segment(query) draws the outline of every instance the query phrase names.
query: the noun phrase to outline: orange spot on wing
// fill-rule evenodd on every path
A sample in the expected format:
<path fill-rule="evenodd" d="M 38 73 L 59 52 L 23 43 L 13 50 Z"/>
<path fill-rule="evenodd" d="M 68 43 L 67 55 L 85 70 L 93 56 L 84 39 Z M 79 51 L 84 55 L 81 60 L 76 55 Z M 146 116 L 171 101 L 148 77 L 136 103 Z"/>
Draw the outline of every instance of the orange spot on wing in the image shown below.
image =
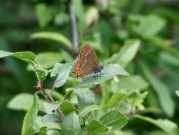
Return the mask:
<path fill-rule="evenodd" d="M 81 76 L 80 65 L 80 61 L 77 61 L 75 67 L 75 72 L 77 77 L 80 77 Z"/>

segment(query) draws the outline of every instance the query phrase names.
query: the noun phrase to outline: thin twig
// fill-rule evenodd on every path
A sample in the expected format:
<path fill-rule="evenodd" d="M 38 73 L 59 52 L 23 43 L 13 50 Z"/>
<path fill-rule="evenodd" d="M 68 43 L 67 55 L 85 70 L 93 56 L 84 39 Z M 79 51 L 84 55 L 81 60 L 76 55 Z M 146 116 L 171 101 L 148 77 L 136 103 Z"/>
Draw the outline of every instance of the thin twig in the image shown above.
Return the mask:
<path fill-rule="evenodd" d="M 46 92 L 43 88 L 42 86 L 42 89 L 41 89 L 44 94 L 45 94 L 50 102 L 50 103 L 55 104 L 55 100 L 53 99 L 52 95 Z M 64 117 L 64 114 L 61 109 L 57 108 L 57 110 L 58 114 L 62 117 Z"/>
<path fill-rule="evenodd" d="M 38 82 L 38 86 L 37 86 L 39 89 L 40 90 L 45 94 L 47 98 L 50 103 L 55 104 L 55 100 L 53 98 L 51 94 L 49 94 L 44 90 L 43 85 L 43 81 L 39 81 L 41 82 Z M 58 114 L 62 117 L 64 117 L 64 113 L 62 112 L 63 111 L 58 108 L 57 110 Z M 36 67 L 33 62 L 29 61 L 29 62 L 33 67 L 36 73 L 37 73 L 38 69 Z"/>
<path fill-rule="evenodd" d="M 79 38 L 78 31 L 77 27 L 76 16 L 74 12 L 71 0 L 69 0 L 68 3 L 69 13 L 71 25 L 72 30 L 72 34 L 73 46 L 73 51 L 74 55 L 77 55 L 78 54 L 79 46 Z"/>

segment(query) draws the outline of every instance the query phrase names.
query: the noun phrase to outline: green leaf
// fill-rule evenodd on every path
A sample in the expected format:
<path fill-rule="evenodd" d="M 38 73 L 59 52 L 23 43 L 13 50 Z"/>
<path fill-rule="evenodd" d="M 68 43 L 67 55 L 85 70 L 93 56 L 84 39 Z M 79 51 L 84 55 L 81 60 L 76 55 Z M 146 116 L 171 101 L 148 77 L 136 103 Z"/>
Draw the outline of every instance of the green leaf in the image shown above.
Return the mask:
<path fill-rule="evenodd" d="M 1 58 L 5 57 L 10 56 L 14 53 L 10 52 L 7 52 L 7 51 L 0 50 L 0 58 Z"/>
<path fill-rule="evenodd" d="M 57 63 L 53 66 L 55 67 L 51 70 L 51 77 L 53 77 L 57 75 L 57 77 L 54 84 L 54 88 L 55 86 L 56 88 L 61 86 L 65 84 L 67 80 L 70 73 L 71 69 L 73 65 L 73 63 L 67 63 L 65 64 Z"/>
<path fill-rule="evenodd" d="M 85 23 L 87 27 L 88 25 L 88 27 L 92 25 L 93 24 L 94 24 L 98 21 L 99 17 L 99 12 L 97 7 L 91 6 L 92 7 L 88 8 L 87 12 L 85 14 Z"/>
<path fill-rule="evenodd" d="M 16 52 L 12 54 L 14 55 L 11 55 L 26 62 L 35 62 L 35 59 L 36 55 L 32 52 L 28 51 L 25 51 L 21 52 Z"/>
<path fill-rule="evenodd" d="M 92 120 L 88 123 L 87 127 L 88 133 L 91 135 L 96 135 L 104 133 L 108 131 L 108 128 L 99 121 L 95 120 Z"/>
<path fill-rule="evenodd" d="M 140 110 L 143 110 L 144 108 L 144 106 L 142 104 L 148 93 L 147 91 L 142 93 L 140 91 L 136 90 L 137 91 L 133 91 L 130 93 L 129 94 L 127 98 L 128 103 L 129 103 L 133 106 L 134 106 Z"/>
<path fill-rule="evenodd" d="M 70 62 L 74 60 L 73 59 L 71 55 L 69 55 L 71 54 L 63 50 L 60 50 L 60 52 L 62 56 L 66 62 Z"/>
<path fill-rule="evenodd" d="M 142 90 L 146 88 L 147 88 L 148 84 L 143 78 L 143 77 L 139 75 L 135 75 L 135 76 L 124 77 L 120 79 L 120 83 L 118 83 L 118 88 L 121 90 Z"/>
<path fill-rule="evenodd" d="M 65 117 L 63 120 L 61 127 L 62 135 L 81 135 L 80 133 L 81 131 L 80 122 L 78 117 L 75 112 L 72 112 L 66 116 Z"/>
<path fill-rule="evenodd" d="M 96 105 L 97 104 L 93 104 L 91 105 L 90 105 L 84 108 L 83 109 L 79 114 L 79 117 L 83 117 L 87 115 L 89 113 L 96 110 L 100 110 L 101 109 L 100 106 Z"/>
<path fill-rule="evenodd" d="M 36 119 L 38 111 L 39 104 L 38 101 L 38 95 L 39 91 L 37 91 L 34 95 L 34 97 L 32 105 L 28 110 L 24 118 L 22 128 L 21 134 L 24 135 L 33 135 L 34 131 L 33 129 L 34 123 Z"/>
<path fill-rule="evenodd" d="M 46 26 L 52 19 L 52 13 L 51 15 L 49 8 L 43 3 L 39 3 L 41 4 L 37 4 L 35 8 L 36 14 L 40 27 L 42 27 L 42 28 Z"/>
<path fill-rule="evenodd" d="M 33 135 L 46 135 L 47 129 L 47 127 L 41 127 L 38 132 L 37 132 Z"/>
<path fill-rule="evenodd" d="M 42 81 L 44 81 L 45 80 L 47 75 L 48 75 L 48 71 L 39 67 L 38 67 L 36 71 L 36 75 L 39 82 Z"/>
<path fill-rule="evenodd" d="M 159 119 L 155 120 L 151 118 L 142 116 L 140 115 L 135 115 L 136 118 L 143 120 L 152 124 L 158 127 L 168 134 L 171 135 L 178 135 L 178 128 L 176 124 L 166 119 Z"/>
<path fill-rule="evenodd" d="M 60 107 L 64 114 L 68 114 L 74 111 L 75 108 L 72 103 L 71 103 L 67 101 L 62 101 L 64 102 L 60 103 Z"/>
<path fill-rule="evenodd" d="M 179 53 L 177 49 L 175 49 L 172 47 L 170 46 L 173 44 L 166 42 L 167 41 L 158 36 L 151 36 L 149 37 L 148 37 L 143 38 L 149 42 L 151 42 L 151 46 L 152 45 L 169 53 L 177 57 L 179 57 Z"/>
<path fill-rule="evenodd" d="M 44 53 L 41 53 L 36 56 L 36 61 L 43 69 L 47 69 L 53 66 L 55 63 L 60 62 L 64 59 L 60 53 L 48 52 Z"/>
<path fill-rule="evenodd" d="M 56 105 L 54 104 L 49 103 L 45 103 L 43 104 L 45 111 L 45 113 L 50 114 L 54 114 L 54 112 L 56 109 Z"/>
<path fill-rule="evenodd" d="M 118 111 L 116 110 L 112 110 L 114 111 L 111 111 L 107 113 L 101 118 L 100 119 L 101 122 L 106 126 L 110 128 L 112 129 L 110 130 L 118 130 L 124 127 L 128 122 L 128 117 L 127 117 Z"/>
<path fill-rule="evenodd" d="M 22 93 L 20 94 L 19 94 L 14 97 L 8 102 L 7 106 L 9 109 L 18 110 L 22 110 L 26 111 L 31 107 L 33 99 L 33 95 L 26 93 Z M 40 111 L 44 111 L 43 104 L 44 103 L 48 103 L 44 100 L 39 99 L 38 101 L 39 107 L 39 109 Z"/>
<path fill-rule="evenodd" d="M 160 59 L 164 62 L 173 66 L 178 66 L 179 68 L 179 64 L 178 57 L 176 57 L 166 52 L 161 52 L 160 57 Z M 178 53 L 179 53 L 179 52 L 178 51 Z"/>
<path fill-rule="evenodd" d="M 153 11 L 155 13 L 165 17 L 168 21 L 169 22 L 173 22 L 177 24 L 179 24 L 179 20 L 178 11 L 172 8 L 170 8 L 166 6 L 158 6 L 160 7 L 156 7 Z"/>
<path fill-rule="evenodd" d="M 126 67 L 134 58 L 140 46 L 140 40 L 136 39 L 129 39 L 131 40 L 126 40 L 123 46 L 118 53 L 112 55 L 112 57 L 111 57 L 104 62 L 106 63 L 116 63 L 122 66 L 122 67 Z"/>
<path fill-rule="evenodd" d="M 106 64 L 108 65 L 104 65 L 103 68 L 100 73 L 96 75 L 97 74 L 93 74 L 88 76 L 84 78 L 83 79 L 81 84 L 82 86 L 86 85 L 90 86 L 91 85 L 96 85 L 108 80 L 109 79 L 110 79 L 116 75 L 129 75 L 120 65 L 116 64 Z"/>
<path fill-rule="evenodd" d="M 40 39 L 38 38 L 43 39 L 48 39 L 56 41 L 62 43 L 67 46 L 67 47 L 72 48 L 72 43 L 63 35 L 59 33 L 53 32 L 38 32 L 33 34 L 32 35 L 31 33 L 30 38 L 35 39 Z"/>
<path fill-rule="evenodd" d="M 179 98 L 179 90 L 177 90 L 176 93 Z"/>
<path fill-rule="evenodd" d="M 95 98 L 92 92 L 87 88 L 79 88 L 74 91 L 77 95 L 77 97 L 80 110 L 81 109 L 85 108 L 87 106 L 91 105 L 95 103 Z"/>
<path fill-rule="evenodd" d="M 150 14 L 146 16 L 134 15 L 129 16 L 129 19 L 134 22 L 132 26 L 132 30 L 136 33 L 143 37 L 147 37 L 150 36 L 155 35 L 163 29 L 166 24 L 165 20 L 159 16 L 154 14 Z M 151 24 L 155 24 L 156 25 L 151 25 Z"/>
<path fill-rule="evenodd" d="M 24 111 L 28 110 L 31 105 L 32 105 L 33 97 L 31 94 L 24 93 L 20 93 L 22 94 L 19 94 L 12 98 L 8 103 L 7 107 L 11 109 L 20 110 L 26 110 Z"/>
<path fill-rule="evenodd" d="M 128 94 L 123 92 L 117 91 L 115 92 L 114 92 L 112 96 L 108 102 L 104 105 L 104 110 L 108 111 L 106 110 L 111 109 L 116 105 L 116 104 L 121 102 L 121 101 L 125 100 L 128 95 Z"/>
<path fill-rule="evenodd" d="M 58 114 L 47 114 L 42 117 L 42 121 L 43 123 L 56 122 L 61 122 L 62 120 Z"/>
<path fill-rule="evenodd" d="M 147 66 L 141 63 L 141 67 L 143 71 L 144 75 L 146 78 L 150 83 L 152 87 L 153 87 L 159 98 L 160 104 L 163 109 L 165 112 L 169 117 L 173 116 L 175 107 L 174 104 L 174 102 L 169 91 L 170 91 L 167 86 L 164 85 L 166 84 L 164 84 L 153 75 L 152 75 L 150 71 L 147 67 Z"/>

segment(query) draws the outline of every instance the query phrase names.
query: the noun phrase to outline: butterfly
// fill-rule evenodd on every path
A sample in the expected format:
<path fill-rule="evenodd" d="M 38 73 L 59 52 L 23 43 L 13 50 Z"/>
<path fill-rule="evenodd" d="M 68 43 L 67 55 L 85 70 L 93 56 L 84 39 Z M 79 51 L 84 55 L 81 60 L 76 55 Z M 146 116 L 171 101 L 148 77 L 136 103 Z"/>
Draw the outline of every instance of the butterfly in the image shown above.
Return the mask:
<path fill-rule="evenodd" d="M 96 54 L 94 50 L 91 46 L 86 44 L 81 50 L 79 57 L 80 58 L 76 61 L 75 68 L 75 73 L 78 78 L 82 78 L 92 74 L 96 74 L 100 72 L 101 72 L 101 71 L 103 67 L 99 63 L 99 61 Z"/>

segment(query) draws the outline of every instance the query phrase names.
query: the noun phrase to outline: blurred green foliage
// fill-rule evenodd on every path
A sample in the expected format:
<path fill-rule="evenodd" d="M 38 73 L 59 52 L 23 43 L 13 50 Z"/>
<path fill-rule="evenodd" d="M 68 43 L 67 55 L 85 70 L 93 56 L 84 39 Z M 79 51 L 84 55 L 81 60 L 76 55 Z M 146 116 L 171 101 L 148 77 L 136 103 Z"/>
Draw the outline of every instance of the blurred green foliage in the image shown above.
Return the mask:
<path fill-rule="evenodd" d="M 179 113 L 177 91 L 179 88 L 179 29 L 179 2 L 176 0 L 162 0 L 158 1 L 150 0 L 88 0 L 84 1 L 80 0 L 72 0 L 72 5 L 77 18 L 80 44 L 89 43 L 95 50 L 100 60 L 100 64 L 120 64 L 131 76 L 116 76 L 112 71 L 111 79 L 101 84 L 101 93 L 94 96 L 92 92 L 88 89 L 77 89 L 71 95 L 71 89 L 81 84 L 75 76 L 69 72 L 72 68 L 72 64 L 76 58 L 73 54 L 72 31 L 67 0 L 46 0 L 26 1 L 22 0 L 16 3 L 12 0 L 0 1 L 0 51 L 0 65 L 0 86 L 1 90 L 0 99 L 0 114 L 1 118 L 0 127 L 0 134 L 7 135 L 15 134 L 19 135 L 22 127 L 22 135 L 34 125 L 33 121 L 36 117 L 38 109 L 47 114 L 35 122 L 39 131 L 39 135 L 43 135 L 46 130 L 44 124 L 61 120 L 57 115 L 48 113 L 59 106 L 67 115 L 62 122 L 62 133 L 65 134 L 72 132 L 66 126 L 72 127 L 75 122 L 75 130 L 76 134 L 88 132 L 92 134 L 102 133 L 103 134 L 111 128 L 116 128 L 112 120 L 121 117 L 122 121 L 117 121 L 119 129 L 125 126 L 122 130 L 110 131 L 109 135 L 167 135 L 178 135 L 179 118 L 177 114 Z M 64 101 L 55 107 L 50 105 L 43 100 L 39 104 L 37 109 L 38 93 L 35 93 L 38 80 L 45 80 L 44 85 L 45 88 L 51 88 L 54 82 L 53 76 L 58 75 L 55 85 L 56 89 L 53 95 L 57 100 Z M 89 122 L 84 132 L 80 125 L 83 121 L 77 117 L 88 119 L 91 112 L 94 116 L 98 116 L 98 120 L 92 118 Z M 75 114 L 77 101 L 73 98 L 74 94 L 78 100 L 79 110 L 79 114 Z M 50 126 L 58 130 L 50 134 L 56 134 L 60 131 L 59 126 L 54 124 Z M 86 79 L 83 83 L 95 84 L 96 80 Z M 65 77 L 62 82 L 57 81 L 65 71 Z M 127 118 L 119 112 L 129 115 L 129 120 L 126 126 Z M 82 94 L 89 95 L 85 98 L 80 96 Z M 16 110 L 28 110 L 27 113 Z M 100 83 L 107 78 L 103 76 Z M 98 113 L 100 109 L 103 110 L 102 114 Z M 63 64 L 53 65 L 58 62 Z M 50 72 L 51 76 L 45 76 Z M 117 117 L 111 118 L 112 114 Z M 112 124 L 108 125 L 109 119 Z M 100 126 L 100 130 L 95 128 Z M 111 74 L 111 68 L 108 68 Z M 115 108 L 117 111 L 111 111 Z M 32 106 L 29 104 L 33 101 Z M 69 68 L 61 68 L 65 66 Z M 24 114 L 25 118 L 23 123 Z M 121 71 L 121 74 L 125 72 Z"/>

